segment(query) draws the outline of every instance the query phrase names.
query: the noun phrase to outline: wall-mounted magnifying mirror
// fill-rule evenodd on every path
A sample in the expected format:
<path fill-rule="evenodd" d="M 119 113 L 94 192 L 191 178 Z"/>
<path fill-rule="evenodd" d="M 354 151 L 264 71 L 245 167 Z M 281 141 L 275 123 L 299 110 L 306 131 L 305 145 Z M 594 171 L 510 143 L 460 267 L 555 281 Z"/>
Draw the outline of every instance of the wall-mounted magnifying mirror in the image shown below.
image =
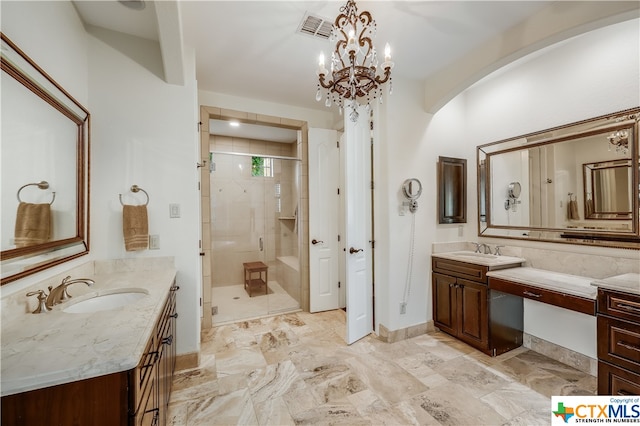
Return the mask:
<path fill-rule="evenodd" d="M 422 192 L 422 185 L 419 180 L 415 178 L 406 179 L 403 184 L 403 192 L 405 196 L 411 200 L 414 200 L 419 198 Z"/>
<path fill-rule="evenodd" d="M 1 87 L 1 184 L 2 188 L 1 233 L 1 283 L 6 283 L 87 253 L 89 249 L 88 232 L 88 180 L 89 112 L 73 98 L 2 33 L 1 66 L 2 70 Z"/>
<path fill-rule="evenodd" d="M 478 214 L 479 235 L 484 236 L 632 248 L 640 249 L 640 209 L 638 132 L 640 116 L 640 107 L 620 112 L 484 145 L 478 147 Z"/>
<path fill-rule="evenodd" d="M 514 198 L 516 199 L 520 197 L 521 191 L 521 184 L 518 182 L 512 182 L 509 184 L 508 191 L 508 195 L 510 198 Z"/>

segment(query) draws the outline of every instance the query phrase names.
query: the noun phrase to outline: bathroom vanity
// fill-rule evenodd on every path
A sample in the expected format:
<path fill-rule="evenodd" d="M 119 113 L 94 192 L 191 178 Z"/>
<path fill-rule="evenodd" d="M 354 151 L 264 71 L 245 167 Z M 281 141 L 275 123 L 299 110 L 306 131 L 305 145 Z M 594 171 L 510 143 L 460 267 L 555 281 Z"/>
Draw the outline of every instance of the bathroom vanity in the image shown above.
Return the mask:
<path fill-rule="evenodd" d="M 525 260 L 517 257 L 488 255 L 466 251 L 432 254 L 433 315 L 435 327 L 463 341 L 489 355 L 494 356 L 509 351 L 522 345 L 522 302 L 520 298 L 499 292 L 489 293 L 487 274 L 489 270 L 508 268 L 520 266 Z"/>
<path fill-rule="evenodd" d="M 176 329 L 176 300 L 175 269 L 118 273 L 91 276 L 96 283 L 93 287 L 79 286 L 70 287 L 69 291 L 74 297 L 69 301 L 55 307 L 51 312 L 38 314 L 24 313 L 7 324 L 3 316 L 2 375 L 2 424 L 21 425 L 47 424 L 136 425 L 166 425 L 171 385 L 175 367 Z M 143 293 L 144 297 L 122 306 L 105 308 L 99 304 L 94 308 L 84 302 L 125 292 Z M 89 308 L 81 309 L 86 304 Z"/>
<path fill-rule="evenodd" d="M 593 282 L 598 288 L 597 338 L 598 368 L 598 395 L 640 395 L 640 274 L 625 274 Z"/>

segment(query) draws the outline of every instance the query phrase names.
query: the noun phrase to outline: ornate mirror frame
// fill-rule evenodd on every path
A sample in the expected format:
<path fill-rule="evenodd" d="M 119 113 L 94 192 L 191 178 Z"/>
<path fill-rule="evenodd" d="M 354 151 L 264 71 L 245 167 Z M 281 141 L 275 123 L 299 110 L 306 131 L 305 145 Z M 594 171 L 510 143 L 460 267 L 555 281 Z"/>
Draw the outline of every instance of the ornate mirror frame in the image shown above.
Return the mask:
<path fill-rule="evenodd" d="M 640 212 L 639 129 L 640 107 L 626 110 L 483 145 L 477 147 L 478 189 L 478 236 L 625 248 L 640 249 Z M 622 161 L 631 166 L 630 180 L 625 186 L 630 189 L 631 213 L 616 217 L 609 215 L 589 217 L 585 188 L 587 184 L 583 169 L 586 163 L 618 163 Z M 521 199 L 507 203 L 509 183 L 519 179 L 523 178 Z M 504 169 L 520 170 L 521 176 L 510 175 Z M 590 158 L 580 162 L 581 156 L 594 155 L 601 158 Z M 520 211 L 524 217 L 518 222 L 516 215 Z M 536 218 L 543 215 L 551 216 L 548 220 Z M 594 145 L 600 154 L 592 154 Z"/>
<path fill-rule="evenodd" d="M 0 33 L 2 41 L 1 62 L 2 78 L 19 84 L 9 83 L 18 88 L 15 92 L 16 98 L 3 95 L 2 102 L 3 109 L 22 104 L 35 105 L 53 119 L 47 122 L 40 120 L 26 120 L 16 125 L 3 114 L 3 144 L 20 143 L 21 128 L 29 135 L 43 135 L 40 144 L 48 148 L 47 152 L 31 152 L 28 158 L 10 158 L 3 148 L 3 165 L 21 167 L 37 162 L 41 165 L 33 168 L 45 169 L 52 182 L 44 182 L 44 178 L 33 178 L 24 185 L 12 188 L 3 185 L 3 221 L 10 221 L 16 207 L 25 195 L 21 191 L 34 191 L 26 195 L 31 197 L 38 189 L 27 189 L 31 186 L 46 190 L 49 201 L 53 196 L 51 222 L 56 224 L 56 215 L 65 215 L 65 232 L 57 236 L 54 231 L 50 240 L 41 240 L 25 245 L 18 245 L 13 235 L 3 235 L 3 248 L 0 253 L 2 285 L 89 253 L 89 173 L 90 113 L 19 48 L 4 34 Z M 52 152 L 62 156 L 60 146 L 64 148 L 70 147 L 69 155 L 76 158 L 65 157 L 66 169 L 53 159 Z M 53 201 L 60 203 L 66 195 L 69 201 L 64 211 L 55 212 Z M 64 173 L 70 177 L 68 186 L 52 180 Z M 3 166 L 3 181 L 9 180 L 11 170 Z M 12 223 L 3 223 L 3 230 L 11 229 Z M 74 167 L 76 172 L 67 172 Z"/>

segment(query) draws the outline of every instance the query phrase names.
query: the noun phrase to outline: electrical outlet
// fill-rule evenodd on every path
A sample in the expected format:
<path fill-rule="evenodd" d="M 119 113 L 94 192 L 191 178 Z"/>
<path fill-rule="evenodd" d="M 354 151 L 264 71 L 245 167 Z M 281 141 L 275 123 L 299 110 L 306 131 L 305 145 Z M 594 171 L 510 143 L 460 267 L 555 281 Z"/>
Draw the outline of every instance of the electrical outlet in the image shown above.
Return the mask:
<path fill-rule="evenodd" d="M 400 305 L 400 314 L 406 314 L 406 302 L 401 302 Z"/>
<path fill-rule="evenodd" d="M 212 311 L 212 315 L 217 315 L 218 313 L 218 306 L 212 306 L 211 311 Z"/>
<path fill-rule="evenodd" d="M 155 250 L 160 249 L 160 240 L 159 235 L 150 235 L 149 238 L 149 249 L 151 250 Z"/>
<path fill-rule="evenodd" d="M 180 218 L 180 204 L 171 204 L 169 205 L 170 209 L 170 218 Z"/>

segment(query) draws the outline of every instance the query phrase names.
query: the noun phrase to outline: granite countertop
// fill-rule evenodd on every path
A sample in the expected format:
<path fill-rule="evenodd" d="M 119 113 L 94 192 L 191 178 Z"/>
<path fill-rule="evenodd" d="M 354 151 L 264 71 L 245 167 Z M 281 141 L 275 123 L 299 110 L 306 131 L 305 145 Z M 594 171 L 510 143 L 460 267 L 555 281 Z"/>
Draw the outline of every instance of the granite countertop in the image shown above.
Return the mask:
<path fill-rule="evenodd" d="M 10 318 L 2 318 L 1 375 L 1 395 L 3 396 L 123 371 L 135 368 L 139 362 L 176 275 L 176 270 L 171 268 L 148 271 L 108 273 L 81 277 L 93 279 L 95 283 L 92 288 L 80 283 L 69 286 L 68 291 L 74 298 L 55 307 L 51 312 L 38 314 L 20 313 Z M 62 310 L 72 304 L 96 295 L 110 293 L 124 288 L 145 291 L 149 294 L 128 305 L 109 310 L 87 313 L 67 313 Z"/>
<path fill-rule="evenodd" d="M 493 255 L 478 253 L 471 251 L 455 251 L 451 252 L 433 253 L 432 256 L 435 257 L 453 260 L 485 266 L 489 267 L 489 269 L 498 269 L 515 266 L 519 266 L 526 261 L 526 259 L 517 257 L 500 255 Z"/>
<path fill-rule="evenodd" d="M 497 278 L 544 289 L 557 291 L 577 296 L 595 300 L 596 298 L 597 290 L 591 285 L 593 278 L 579 276 L 527 267 L 520 267 L 487 272 L 487 276 Z"/>
<path fill-rule="evenodd" d="M 636 273 L 629 273 L 599 280 L 596 280 L 591 283 L 593 286 L 639 295 L 640 295 L 640 274 Z"/>

